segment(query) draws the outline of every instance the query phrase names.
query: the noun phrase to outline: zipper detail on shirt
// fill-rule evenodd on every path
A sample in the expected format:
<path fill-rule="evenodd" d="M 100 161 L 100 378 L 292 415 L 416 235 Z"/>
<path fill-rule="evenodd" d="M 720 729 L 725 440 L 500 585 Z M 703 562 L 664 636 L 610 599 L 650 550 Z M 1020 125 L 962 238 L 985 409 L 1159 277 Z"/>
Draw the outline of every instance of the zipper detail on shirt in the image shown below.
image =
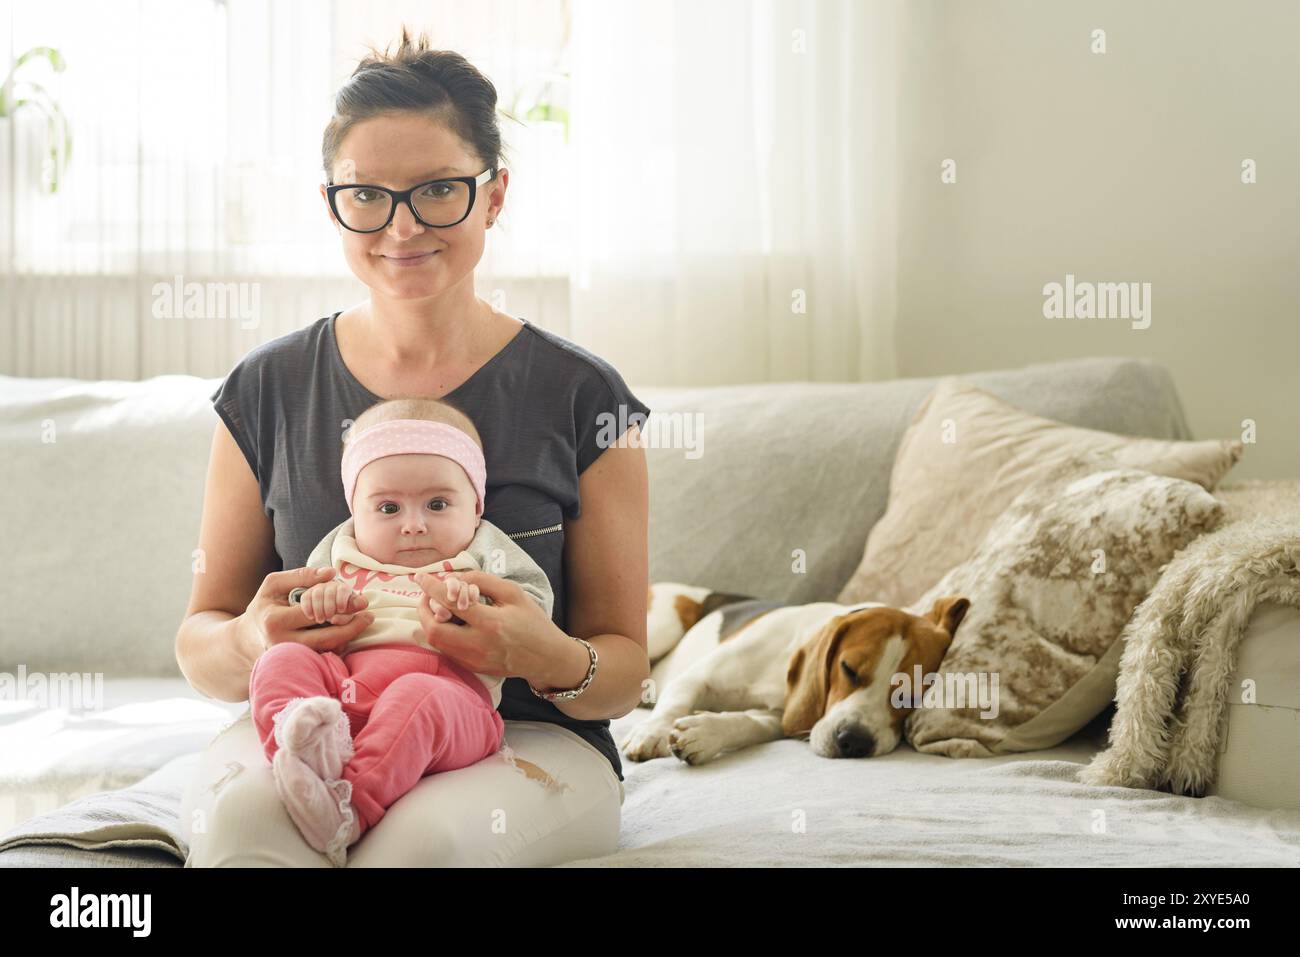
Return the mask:
<path fill-rule="evenodd" d="M 553 525 L 537 529 L 524 531 L 523 532 L 508 534 L 507 537 L 514 539 L 525 537 L 529 537 L 561 530 L 563 527 L 563 523 L 558 523 Z"/>

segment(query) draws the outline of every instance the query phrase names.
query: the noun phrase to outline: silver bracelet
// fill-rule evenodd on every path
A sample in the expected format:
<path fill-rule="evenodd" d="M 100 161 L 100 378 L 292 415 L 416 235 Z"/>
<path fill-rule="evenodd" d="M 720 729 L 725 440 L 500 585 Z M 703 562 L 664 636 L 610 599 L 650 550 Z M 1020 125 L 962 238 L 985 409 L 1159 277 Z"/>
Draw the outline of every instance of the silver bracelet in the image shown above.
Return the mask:
<path fill-rule="evenodd" d="M 569 636 L 570 637 L 586 646 L 590 657 L 590 662 L 587 674 L 581 684 L 574 689 L 549 692 L 540 692 L 528 683 L 529 688 L 538 697 L 549 701 L 574 699 L 582 694 L 592 681 L 596 672 L 598 656 L 594 647 L 585 639 Z"/>

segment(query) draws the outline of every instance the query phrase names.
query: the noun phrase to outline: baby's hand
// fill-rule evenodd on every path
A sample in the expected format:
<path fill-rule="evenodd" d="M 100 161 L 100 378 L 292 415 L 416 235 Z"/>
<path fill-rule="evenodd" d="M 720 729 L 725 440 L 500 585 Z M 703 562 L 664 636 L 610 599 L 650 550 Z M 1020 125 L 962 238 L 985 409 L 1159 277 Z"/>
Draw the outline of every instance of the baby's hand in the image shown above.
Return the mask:
<path fill-rule="evenodd" d="M 301 606 L 306 617 L 319 624 L 327 622 L 333 625 L 348 624 L 356 614 L 368 606 L 368 601 L 365 596 L 357 592 L 344 582 L 331 580 L 312 585 L 301 596 Z"/>
<path fill-rule="evenodd" d="M 442 580 L 446 587 L 449 599 L 454 602 L 457 609 L 463 611 L 479 600 L 479 589 L 477 585 L 467 583 L 452 574 L 448 574 Z M 444 623 L 453 617 L 451 610 L 430 598 L 430 605 L 436 621 Z"/>
<path fill-rule="evenodd" d="M 467 583 L 453 574 L 448 576 L 445 580 L 449 596 L 456 604 L 457 609 L 463 611 L 479 600 L 479 591 L 478 586 Z"/>

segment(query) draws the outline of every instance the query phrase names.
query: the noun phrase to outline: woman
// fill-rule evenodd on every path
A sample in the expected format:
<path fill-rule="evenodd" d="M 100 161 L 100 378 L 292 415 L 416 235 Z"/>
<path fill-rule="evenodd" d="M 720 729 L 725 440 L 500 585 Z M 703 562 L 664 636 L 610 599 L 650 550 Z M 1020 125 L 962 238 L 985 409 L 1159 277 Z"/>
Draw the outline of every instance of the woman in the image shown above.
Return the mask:
<path fill-rule="evenodd" d="M 315 581 L 304 563 L 314 543 L 349 514 L 337 477 L 342 434 L 365 407 L 400 394 L 442 397 L 470 414 L 484 440 L 488 479 L 484 519 L 499 525 L 545 570 L 556 597 L 551 619 L 513 583 L 483 572 L 463 576 L 494 602 L 461 624 L 439 623 L 425 606 L 420 623 L 431 643 L 472 671 L 506 676 L 500 710 L 517 766 L 497 755 L 471 766 L 423 778 L 352 850 L 347 866 L 543 865 L 607 854 L 616 849 L 623 792 L 621 764 L 607 724 L 636 706 L 649 671 L 646 644 L 648 482 L 637 426 L 648 412 L 609 364 L 569 341 L 498 311 L 474 295 L 473 273 L 507 190 L 492 84 L 459 55 L 414 44 L 404 31 L 397 54 L 368 56 L 338 94 L 322 150 L 328 184 L 320 190 L 352 271 L 370 288 L 369 300 L 256 348 L 234 368 L 212 398 L 222 421 L 214 435 L 201 528 L 202 564 L 176 644 L 179 667 L 196 690 L 220 700 L 247 701 L 251 665 L 273 644 L 293 640 L 324 652 L 341 647 L 368 625 L 364 612 L 347 623 L 314 628 L 286 598 L 294 587 Z M 183 800 L 182 825 L 190 830 L 189 866 L 330 866 L 301 837 L 285 811 L 247 714 L 213 739 Z M 448 601 L 440 580 L 421 584 L 432 599 Z"/>

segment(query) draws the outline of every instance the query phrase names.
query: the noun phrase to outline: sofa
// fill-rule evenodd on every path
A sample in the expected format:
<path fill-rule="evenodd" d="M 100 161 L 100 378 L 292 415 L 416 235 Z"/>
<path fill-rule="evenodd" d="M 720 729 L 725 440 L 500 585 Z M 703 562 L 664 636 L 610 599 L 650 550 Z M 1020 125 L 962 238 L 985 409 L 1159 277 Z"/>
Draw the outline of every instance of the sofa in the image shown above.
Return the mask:
<path fill-rule="evenodd" d="M 185 850 L 178 819 L 181 792 L 206 742 L 247 707 L 201 697 L 179 676 L 172 643 L 187 604 L 209 448 L 216 419 L 208 399 L 218 381 L 171 374 L 139 382 L 0 378 L 0 473 L 5 540 L 18 546 L 22 560 L 11 563 L 0 642 L 0 674 L 103 673 L 99 707 L 72 700 L 0 700 L 0 866 L 182 866 Z M 620 847 L 613 855 L 564 866 L 721 865 L 1096 865 L 1116 866 L 1297 864 L 1300 841 L 1300 762 L 1276 760 L 1300 746 L 1300 609 L 1274 604 L 1259 607 L 1242 644 L 1242 666 L 1280 676 L 1252 703 L 1232 703 L 1215 788 L 1204 797 L 1079 783 L 1077 772 L 1105 745 L 1113 706 L 1072 737 L 1051 749 L 980 759 L 954 759 L 902 747 L 869 761 L 815 757 L 803 740 L 779 740 L 693 767 L 673 759 L 624 764 L 625 796 Z M 788 603 L 832 601 L 861 560 L 864 542 L 887 506 L 891 466 L 904 430 L 938 379 L 918 378 L 875 383 L 784 383 L 700 388 L 635 388 L 656 418 L 660 444 L 650 448 L 650 581 L 677 582 Z M 1172 377 L 1160 364 L 1135 358 L 1093 357 L 961 376 L 1008 403 L 1058 422 L 1125 435 L 1192 439 Z M 68 837 L 58 828 L 59 812 L 110 799 L 123 824 L 142 818 L 131 840 Z M 640 707 L 611 723 L 616 741 L 650 712 Z M 55 579 L 65 586 L 57 601 L 41 601 Z M 795 572 L 788 557 L 795 548 L 807 557 Z M 1246 485 L 1229 473 L 1218 492 Z M 1099 809 L 1109 824 L 1098 834 Z"/>

